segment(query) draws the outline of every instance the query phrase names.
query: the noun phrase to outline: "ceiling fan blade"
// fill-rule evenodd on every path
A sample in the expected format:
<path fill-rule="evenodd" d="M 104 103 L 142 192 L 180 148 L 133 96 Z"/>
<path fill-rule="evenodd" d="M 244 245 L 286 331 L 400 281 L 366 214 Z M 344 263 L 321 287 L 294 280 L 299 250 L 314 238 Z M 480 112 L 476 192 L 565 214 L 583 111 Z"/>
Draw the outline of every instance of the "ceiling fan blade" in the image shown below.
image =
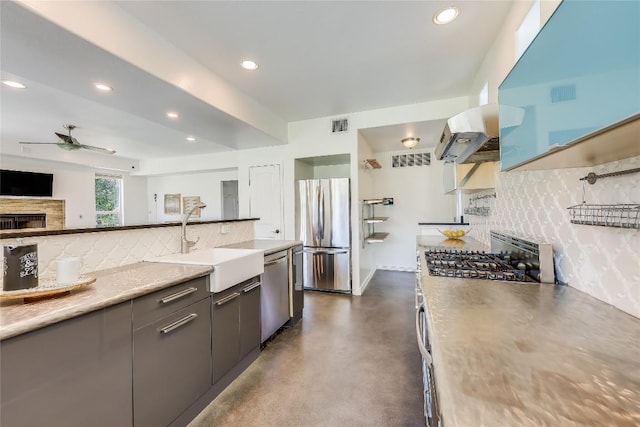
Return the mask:
<path fill-rule="evenodd" d="M 59 143 L 41 142 L 33 142 L 19 141 L 19 144 L 24 144 L 41 145 L 58 145 Z"/>
<path fill-rule="evenodd" d="M 54 132 L 57 137 L 61 139 L 64 143 L 74 143 L 74 142 L 70 136 L 56 132 Z"/>
<path fill-rule="evenodd" d="M 79 144 L 79 147 L 106 154 L 115 154 L 116 152 L 114 149 L 106 148 L 99 147 L 82 144 Z"/>

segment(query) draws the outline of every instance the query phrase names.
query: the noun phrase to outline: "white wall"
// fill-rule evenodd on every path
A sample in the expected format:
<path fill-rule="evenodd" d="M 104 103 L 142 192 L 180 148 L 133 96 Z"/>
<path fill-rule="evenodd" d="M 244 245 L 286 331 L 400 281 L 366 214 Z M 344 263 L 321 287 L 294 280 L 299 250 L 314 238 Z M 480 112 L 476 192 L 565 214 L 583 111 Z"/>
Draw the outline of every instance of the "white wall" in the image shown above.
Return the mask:
<path fill-rule="evenodd" d="M 148 177 L 134 176 L 126 174 L 123 177 L 123 213 L 124 225 L 136 225 L 149 223 L 148 187 Z"/>
<path fill-rule="evenodd" d="M 359 253 L 358 262 L 360 287 L 364 291 L 375 271 L 375 263 L 374 259 L 375 245 L 364 244 L 364 240 L 366 231 L 362 222 L 363 216 L 363 207 L 360 202 L 358 205 L 358 228 L 352 231 L 358 235 L 357 241 L 359 245 Z M 366 169 L 362 163 L 367 159 L 376 158 L 365 137 L 359 132 L 358 139 L 358 165 L 360 165 L 358 175 L 358 195 L 360 200 L 371 199 L 376 197 L 373 180 L 375 171 Z"/>
<path fill-rule="evenodd" d="M 96 226 L 95 201 L 95 173 L 105 173 L 105 171 L 73 164 L 56 162 L 53 161 L 2 155 L 1 168 L 53 174 L 53 199 L 65 199 L 65 228 L 89 228 Z M 146 185 L 147 177 L 133 177 L 126 173 L 122 173 L 124 189 L 124 215 L 125 225 L 147 223 Z"/>
<path fill-rule="evenodd" d="M 181 197 L 192 196 L 200 196 L 200 201 L 207 204 L 206 208 L 201 210 L 201 220 L 216 220 L 222 218 L 221 193 L 221 181 L 238 179 L 238 171 L 233 171 L 193 173 L 186 173 L 148 177 L 147 191 L 144 195 L 144 200 L 148 200 L 149 210 L 148 222 L 157 222 L 178 221 L 182 220 L 182 214 L 164 214 L 164 195 L 180 193 Z M 154 201 L 154 194 L 157 196 Z"/>
<path fill-rule="evenodd" d="M 313 166 L 313 177 L 311 177 L 315 179 L 334 178 L 350 178 L 351 169 L 350 164 L 345 164 L 341 165 L 335 165 Z"/>
<path fill-rule="evenodd" d="M 408 154 L 410 150 L 374 153 L 375 158 L 383 164 L 382 168 L 371 171 L 373 178 L 374 197 L 394 197 L 394 206 L 376 206 L 374 215 L 389 217 L 388 221 L 376 225 L 375 230 L 391 233 L 383 243 L 371 244 L 374 251 L 374 265 L 379 269 L 415 271 L 415 241 L 420 232 L 419 222 L 452 222 L 455 216 L 455 196 L 444 194 L 443 177 L 443 168 L 444 162 L 435 160 L 431 149 L 432 163 L 428 166 L 391 167 L 393 155 Z M 411 152 L 425 152 L 429 150 L 411 150 Z"/>

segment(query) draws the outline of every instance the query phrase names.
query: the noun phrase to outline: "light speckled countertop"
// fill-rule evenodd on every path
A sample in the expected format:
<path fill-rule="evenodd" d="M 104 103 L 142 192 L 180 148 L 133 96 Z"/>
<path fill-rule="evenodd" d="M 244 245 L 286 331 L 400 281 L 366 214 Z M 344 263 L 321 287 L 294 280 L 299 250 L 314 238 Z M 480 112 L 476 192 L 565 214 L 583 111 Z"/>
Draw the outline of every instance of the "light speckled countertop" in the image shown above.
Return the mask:
<path fill-rule="evenodd" d="M 144 262 L 108 269 L 89 274 L 96 277 L 96 282 L 88 286 L 75 291 L 68 295 L 33 303 L 23 304 L 21 299 L 0 302 L 0 340 L 14 336 L 93 311 L 138 297 L 188 280 L 206 275 L 212 271 L 210 266 L 174 264 L 148 263 Z"/>
<path fill-rule="evenodd" d="M 445 427 L 488 426 L 640 426 L 640 320 L 571 287 L 545 284 L 518 284 L 496 281 L 448 278 L 429 276 L 424 257 L 424 248 L 440 245 L 442 238 L 420 235 L 418 242 L 421 266 L 421 280 L 429 316 L 429 327 L 440 406 Z M 468 239 L 466 249 L 483 247 L 478 242 Z"/>
<path fill-rule="evenodd" d="M 302 245 L 302 241 L 284 240 L 256 239 L 238 243 L 222 246 L 228 248 L 253 249 L 258 249 L 264 251 L 265 255 L 283 250 L 289 249 L 291 247 L 298 245 Z"/>

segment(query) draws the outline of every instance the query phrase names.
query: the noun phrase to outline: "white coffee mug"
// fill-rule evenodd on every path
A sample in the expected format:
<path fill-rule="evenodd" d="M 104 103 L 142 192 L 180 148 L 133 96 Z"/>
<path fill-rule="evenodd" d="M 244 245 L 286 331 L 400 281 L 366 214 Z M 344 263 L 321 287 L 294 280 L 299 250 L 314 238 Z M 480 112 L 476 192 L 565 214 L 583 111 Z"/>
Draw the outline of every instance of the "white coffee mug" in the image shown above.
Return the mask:
<path fill-rule="evenodd" d="M 65 258 L 57 261 L 56 280 L 58 284 L 70 284 L 78 281 L 80 276 L 80 270 L 82 266 L 82 262 L 80 258 L 73 257 L 71 258 Z"/>

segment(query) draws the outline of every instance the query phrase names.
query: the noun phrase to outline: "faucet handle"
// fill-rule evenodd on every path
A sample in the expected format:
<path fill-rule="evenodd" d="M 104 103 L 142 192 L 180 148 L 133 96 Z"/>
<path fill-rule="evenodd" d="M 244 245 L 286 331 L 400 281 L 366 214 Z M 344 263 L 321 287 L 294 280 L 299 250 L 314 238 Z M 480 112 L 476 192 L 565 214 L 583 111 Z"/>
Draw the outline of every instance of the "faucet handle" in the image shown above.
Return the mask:
<path fill-rule="evenodd" d="M 190 247 L 191 247 L 195 245 L 200 239 L 200 237 L 197 237 L 196 239 L 192 241 L 188 241 L 189 248 Z"/>

